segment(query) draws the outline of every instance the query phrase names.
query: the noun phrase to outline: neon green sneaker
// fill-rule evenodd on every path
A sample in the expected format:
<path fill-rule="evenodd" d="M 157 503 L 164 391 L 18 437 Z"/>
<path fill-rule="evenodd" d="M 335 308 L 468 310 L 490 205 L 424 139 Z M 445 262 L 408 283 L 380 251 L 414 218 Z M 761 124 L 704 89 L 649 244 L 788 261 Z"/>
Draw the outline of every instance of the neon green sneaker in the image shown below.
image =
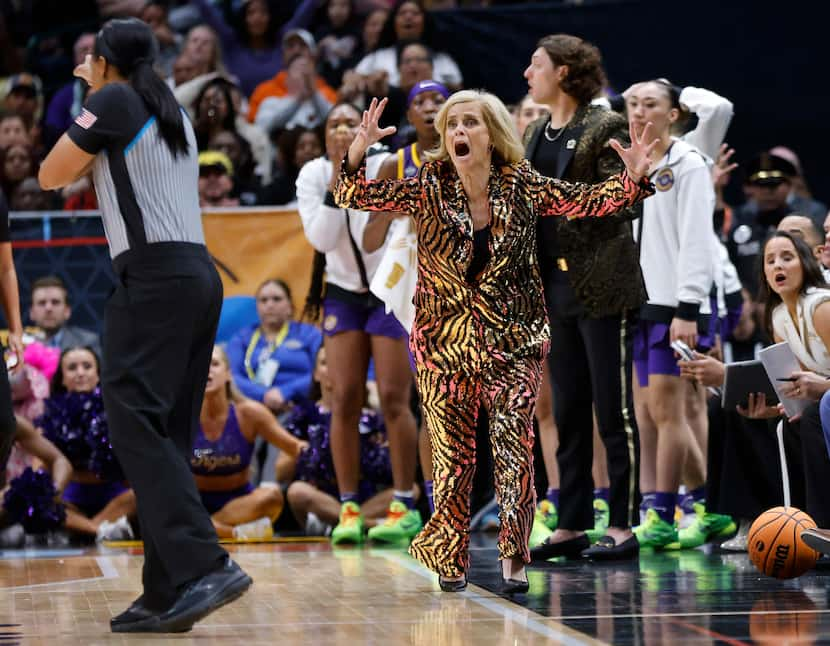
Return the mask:
<path fill-rule="evenodd" d="M 609 525 L 610 517 L 610 510 L 608 502 L 601 498 L 597 498 L 593 500 L 594 517 L 595 523 L 594 528 L 586 531 L 586 534 L 592 544 L 599 540 L 603 536 L 604 536 Z"/>
<path fill-rule="evenodd" d="M 705 503 L 697 502 L 693 504 L 695 518 L 690 526 L 679 530 L 678 535 L 678 541 L 665 546 L 667 550 L 687 549 L 697 547 L 716 538 L 724 538 L 736 531 L 736 525 L 730 516 L 705 512 Z"/>
<path fill-rule="evenodd" d="M 554 503 L 546 499 L 542 499 L 537 505 L 534 520 L 534 525 L 538 522 L 543 524 L 551 532 L 557 528 L 558 524 L 558 512 Z"/>
<path fill-rule="evenodd" d="M 678 541 L 678 533 L 676 524 L 671 524 L 661 519 L 656 510 L 651 508 L 647 510 L 645 522 L 633 530 L 641 547 L 650 547 L 656 550 L 664 549 L 666 545 Z"/>
<path fill-rule="evenodd" d="M 542 544 L 549 536 L 553 534 L 553 531 L 547 527 L 543 521 L 539 517 L 539 515 L 537 511 L 532 527 L 529 540 L 529 545 L 531 548 Z"/>
<path fill-rule="evenodd" d="M 342 543 L 362 544 L 364 536 L 364 522 L 360 507 L 356 502 L 349 501 L 342 504 L 338 525 L 332 530 L 331 539 L 333 546 Z"/>
<path fill-rule="evenodd" d="M 386 519 L 383 523 L 368 530 L 368 537 L 370 541 L 387 543 L 410 542 L 423 526 L 420 514 L 417 509 L 410 509 L 401 501 L 393 500 L 389 507 Z"/>

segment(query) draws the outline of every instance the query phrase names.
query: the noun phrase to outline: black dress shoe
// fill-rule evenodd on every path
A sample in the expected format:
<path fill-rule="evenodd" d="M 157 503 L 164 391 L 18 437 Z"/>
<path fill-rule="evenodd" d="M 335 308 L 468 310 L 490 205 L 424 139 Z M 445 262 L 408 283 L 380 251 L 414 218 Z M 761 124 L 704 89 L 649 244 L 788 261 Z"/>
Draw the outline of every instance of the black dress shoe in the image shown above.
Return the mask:
<path fill-rule="evenodd" d="M 502 585 L 499 591 L 500 593 L 505 594 L 526 593 L 529 589 L 529 581 L 510 578 L 502 578 Z"/>
<path fill-rule="evenodd" d="M 233 561 L 228 557 L 222 566 L 185 586 L 169 609 L 157 616 L 157 621 L 149 623 L 145 627 L 131 630 L 131 632 L 151 632 L 164 633 L 189 631 L 195 623 L 219 608 L 233 601 L 242 595 L 252 583 L 252 579 Z"/>
<path fill-rule="evenodd" d="M 575 559 L 581 556 L 582 551 L 590 547 L 590 542 L 586 534 L 582 534 L 578 536 L 564 541 L 552 543 L 546 541 L 530 550 L 531 561 L 537 562 L 546 560 L 556 557 L 565 557 L 569 559 Z"/>
<path fill-rule="evenodd" d="M 152 610 L 144 605 L 144 597 L 143 595 L 130 605 L 128 609 L 116 616 L 110 619 L 111 632 L 145 632 L 149 631 L 157 625 L 159 620 L 159 615 L 164 611 L 158 610 Z"/>
<path fill-rule="evenodd" d="M 614 560 L 628 560 L 636 558 L 639 553 L 639 543 L 636 536 L 632 536 L 618 545 L 612 537 L 608 536 L 602 536 L 594 545 L 580 552 L 583 557 L 598 561 L 603 560 L 607 561 Z"/>
<path fill-rule="evenodd" d="M 446 579 L 439 575 L 439 585 L 442 591 L 447 592 L 459 592 L 464 590 L 467 586 L 467 579 L 465 573 L 464 578 L 458 580 Z"/>

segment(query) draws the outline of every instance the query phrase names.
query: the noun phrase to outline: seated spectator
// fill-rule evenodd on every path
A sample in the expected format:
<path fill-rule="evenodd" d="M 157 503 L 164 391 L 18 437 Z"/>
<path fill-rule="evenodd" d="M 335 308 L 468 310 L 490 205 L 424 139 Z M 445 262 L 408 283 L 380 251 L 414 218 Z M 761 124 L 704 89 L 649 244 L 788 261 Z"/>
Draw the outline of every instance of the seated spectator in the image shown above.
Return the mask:
<path fill-rule="evenodd" d="M 13 145 L 21 145 L 30 146 L 32 140 L 27 130 L 23 119 L 20 115 L 12 113 L 8 113 L 0 116 L 0 151 L 4 150 Z"/>
<path fill-rule="evenodd" d="M 174 62 L 178 56 L 183 44 L 183 37 L 172 29 L 168 21 L 169 5 L 169 0 L 148 0 L 142 9 L 139 18 L 150 26 L 159 44 L 159 48 L 155 61 L 155 68 L 163 78 L 170 76 Z"/>
<path fill-rule="evenodd" d="M 293 320 L 294 310 L 289 286 L 281 279 L 268 279 L 259 286 L 256 293 L 256 304 L 259 323 L 239 331 L 229 342 L 227 350 L 233 379 L 244 395 L 264 404 L 273 412 L 279 414 L 287 410 L 293 402 L 304 396 L 311 384 L 315 356 L 322 341 L 321 333 L 316 327 Z"/>
<path fill-rule="evenodd" d="M 283 42 L 283 58 L 287 67 L 271 79 L 260 84 L 251 95 L 248 118 L 273 137 L 277 131 L 297 126 L 314 127 L 322 124 L 331 106 L 336 100 L 336 93 L 317 73 L 315 67 L 317 48 L 313 37 L 307 30 L 295 29 L 286 33 Z"/>
<path fill-rule="evenodd" d="M 109 443 L 107 423 L 99 382 L 100 368 L 98 358 L 91 348 L 75 347 L 62 351 L 59 368 L 52 377 L 50 398 L 45 401 L 45 413 L 34 422 L 42 432 L 73 464 L 72 479 L 64 489 L 62 499 L 67 508 L 66 528 L 83 535 L 96 536 L 101 540 L 126 539 L 135 537 L 128 519 L 136 514 L 135 495 L 124 482 L 124 475 Z"/>
<path fill-rule="evenodd" d="M 66 130 L 75 118 L 80 114 L 87 91 L 87 84 L 79 78 L 73 78 L 73 80 L 67 83 L 55 92 L 48 104 L 44 124 L 44 142 L 47 147 L 51 147 Z M 95 33 L 83 32 L 76 40 L 73 46 L 73 59 L 76 66 L 84 62 L 86 55 L 94 52 Z"/>
<path fill-rule="evenodd" d="M 192 105 L 194 128 L 199 149 L 203 150 L 207 149 L 210 138 L 221 130 L 227 130 L 241 135 L 247 142 L 254 160 L 256 174 L 266 182 L 271 176 L 271 166 L 273 162 L 273 146 L 267 136 L 258 126 L 248 123 L 238 111 L 239 102 L 236 97 L 239 93 L 239 88 L 219 75 L 209 79 L 205 78 L 205 82 Z"/>
<path fill-rule="evenodd" d="M 234 186 L 230 196 L 239 199 L 240 205 L 249 206 L 257 204 L 258 193 L 261 188 L 261 182 L 255 171 L 255 165 L 250 145 L 238 132 L 231 130 L 220 130 L 211 135 L 207 145 L 208 150 L 214 150 L 225 154 L 231 162 L 234 172 Z"/>
<path fill-rule="evenodd" d="M 24 524 L 13 544 L 0 538 L 0 547 L 24 547 L 26 533 L 38 533 L 57 529 L 65 525 L 67 515 L 63 505 L 55 505 L 54 498 L 62 495 L 73 474 L 72 465 L 56 446 L 42 435 L 28 419 L 16 415 L 16 425 L 13 453 L 26 456 L 28 463 L 24 468 L 19 470 L 7 469 L 8 485 L 0 490 L 0 529 L 6 530 L 10 523 L 18 522 Z M 49 476 L 45 484 L 51 494 L 46 502 L 43 495 L 43 486 L 35 488 L 30 484 L 34 476 L 31 471 L 31 465 L 35 459 L 46 468 L 41 471 Z M 4 538 L 10 534 L 4 531 Z M 25 474 L 27 467 L 31 472 Z"/>
<path fill-rule="evenodd" d="M 381 33 L 389 15 L 388 9 L 376 8 L 367 15 L 363 23 L 361 49 L 359 58 L 362 60 L 365 56 L 378 49 Z M 343 74 L 342 80 L 338 90 L 338 98 L 342 101 L 354 101 L 356 97 L 361 97 L 370 92 L 369 80 L 354 69 L 346 69 Z M 385 73 L 380 73 L 372 77 L 371 89 L 379 89 L 388 85 Z M 381 96 L 378 92 L 372 96 Z"/>
<path fill-rule="evenodd" d="M 308 392 L 311 383 L 315 356 L 322 342 L 321 333 L 316 327 L 293 320 L 293 305 L 289 286 L 281 279 L 268 279 L 259 286 L 256 293 L 256 304 L 259 323 L 241 330 L 230 339 L 227 349 L 233 381 L 247 397 L 262 403 L 281 419 L 291 406 Z M 274 447 L 262 445 L 256 448 L 259 456 L 264 448 L 266 455 L 256 464 L 255 481 L 276 481 L 274 470 L 277 455 Z"/>
<path fill-rule="evenodd" d="M 319 49 L 319 66 L 321 75 L 328 84 L 335 89 L 341 86 L 344 72 L 359 62 L 357 56 L 360 51 L 361 25 L 354 9 L 354 0 L 326 0 L 318 12 L 318 18 L 314 21 L 318 26 L 314 33 Z"/>
<path fill-rule="evenodd" d="M 793 212 L 802 214 L 810 218 L 819 226 L 823 225 L 824 220 L 827 213 L 827 206 L 813 198 L 804 176 L 800 160 L 794 151 L 784 146 L 777 146 L 770 149 L 769 153 L 787 160 L 792 164 L 796 172 L 791 181 L 791 190 L 787 200 L 790 207 Z"/>
<path fill-rule="evenodd" d="M 265 406 L 243 396 L 234 385 L 226 353 L 218 346 L 214 346 L 200 417 L 200 425 L 193 445 L 190 463 L 198 490 L 220 538 L 263 539 L 273 537 L 273 524 L 282 512 L 284 503 L 281 490 L 275 486 L 252 487 L 249 481 L 249 468 L 254 451 L 254 441 L 259 438 L 280 448 L 283 452 L 296 458 L 307 444 L 285 432 Z"/>
<path fill-rule="evenodd" d="M 99 336 L 91 331 L 67 324 L 72 314 L 68 290 L 63 280 L 56 276 L 45 276 L 35 280 L 31 286 L 31 301 L 29 316 L 32 322 L 42 331 L 46 345 L 64 350 L 74 347 L 91 347 L 97 356 L 100 356 L 101 346 Z"/>
<path fill-rule="evenodd" d="M 56 194 L 51 191 L 46 191 L 42 190 L 36 177 L 30 176 L 20 182 L 13 190 L 9 202 L 11 211 L 38 211 L 49 210 L 56 206 Z"/>
<path fill-rule="evenodd" d="M 205 207 L 228 207 L 239 206 L 239 199 L 231 196 L 234 188 L 233 179 L 233 165 L 224 153 L 209 150 L 199 154 L 198 158 L 199 168 L 199 175 L 198 186 L 200 206 Z"/>
<path fill-rule="evenodd" d="M 307 535 L 328 535 L 338 521 L 341 508 L 332 456 L 330 437 L 332 390 L 331 378 L 326 367 L 325 349 L 321 347 L 316 358 L 313 383 L 310 393 L 310 401 L 296 407 L 285 422 L 288 432 L 309 443 L 309 448 L 295 459 L 283 454 L 278 458 L 277 473 L 280 481 L 294 481 L 288 488 L 287 497 L 291 511 Z M 358 489 L 367 528 L 384 523 L 387 510 L 393 498 L 391 467 L 385 428 L 377 412 L 364 407 L 359 424 L 360 438 L 360 476 Z"/>
<path fill-rule="evenodd" d="M 227 77 L 231 75 L 225 66 L 222 48 L 218 34 L 210 25 L 200 24 L 191 28 L 186 35 L 182 48 L 182 54 L 187 54 L 196 66 L 205 71 L 201 73 L 217 73 Z"/>
<path fill-rule="evenodd" d="M 366 55 L 354 70 L 368 79 L 385 76 L 388 85 L 401 86 L 397 63 L 396 43 L 410 41 L 419 41 L 431 48 L 434 52 L 434 71 L 431 78 L 442 83 L 453 91 L 461 88 L 463 83 L 461 72 L 454 60 L 447 54 L 438 50 L 433 31 L 433 26 L 431 18 L 424 8 L 421 0 L 399 0 L 387 19 L 380 37 L 379 49 Z"/>
<path fill-rule="evenodd" d="M 23 180 L 29 177 L 36 177 L 37 171 L 34 153 L 30 146 L 22 144 L 14 144 L 0 151 L 0 183 L 6 195 L 10 198 Z"/>
<path fill-rule="evenodd" d="M 277 142 L 280 160 L 281 171 L 270 184 L 261 189 L 258 199 L 258 203 L 280 205 L 296 201 L 296 180 L 300 170 L 307 162 L 321 156 L 324 151 L 323 135 L 318 128 L 295 127 L 282 133 Z"/>
<path fill-rule="evenodd" d="M 39 147 L 41 143 L 41 133 L 40 118 L 43 111 L 43 88 L 39 78 L 27 73 L 20 73 L 9 78 L 7 84 L 7 94 L 4 100 L 3 107 L 8 112 L 21 115 L 33 146 Z"/>
<path fill-rule="evenodd" d="M 182 51 L 172 64 L 171 71 L 171 75 L 168 80 L 174 90 L 174 94 L 181 103 L 182 101 L 175 91 L 183 87 L 190 81 L 203 74 L 208 74 L 207 66 L 199 62 L 188 52 Z"/>
<path fill-rule="evenodd" d="M 306 27 L 310 25 L 318 0 L 301 0 L 292 17 L 283 25 L 278 24 L 277 17 L 266 0 L 247 0 L 233 16 L 233 27 L 226 22 L 219 9 L 208 0 L 194 0 L 193 4 L 199 9 L 202 17 L 219 35 L 224 51 L 224 58 L 231 73 L 237 77 L 241 88 L 246 96 L 251 94 L 257 86 L 282 67 L 285 61 L 280 46 L 283 35 L 293 29 Z"/>

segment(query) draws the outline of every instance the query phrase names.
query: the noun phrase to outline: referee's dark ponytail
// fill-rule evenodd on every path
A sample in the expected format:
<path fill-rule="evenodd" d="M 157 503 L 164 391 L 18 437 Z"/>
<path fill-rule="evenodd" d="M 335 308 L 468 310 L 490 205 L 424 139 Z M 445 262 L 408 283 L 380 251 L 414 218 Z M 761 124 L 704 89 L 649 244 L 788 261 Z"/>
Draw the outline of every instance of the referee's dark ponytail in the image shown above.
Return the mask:
<path fill-rule="evenodd" d="M 140 96 L 151 114 L 155 116 L 160 135 L 174 156 L 187 153 L 188 147 L 181 108 L 169 88 L 153 69 L 153 65 L 158 49 L 158 44 L 152 31 L 146 23 L 135 18 L 109 20 L 96 36 L 94 52 L 96 56 L 101 56 L 110 64 L 116 67 Z"/>

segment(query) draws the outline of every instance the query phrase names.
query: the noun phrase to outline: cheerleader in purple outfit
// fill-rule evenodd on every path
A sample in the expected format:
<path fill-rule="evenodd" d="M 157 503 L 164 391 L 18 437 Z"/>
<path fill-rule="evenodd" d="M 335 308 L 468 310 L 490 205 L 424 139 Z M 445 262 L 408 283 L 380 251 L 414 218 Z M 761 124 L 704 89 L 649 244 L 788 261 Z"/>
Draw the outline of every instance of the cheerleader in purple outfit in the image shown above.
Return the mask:
<path fill-rule="evenodd" d="M 58 369 L 52 377 L 51 396 L 46 400 L 44 414 L 35 420 L 35 424 L 43 433 L 70 461 L 73 467 L 72 479 L 64 489 L 62 499 L 67 508 L 66 529 L 84 535 L 96 536 L 100 539 L 130 539 L 134 537 L 129 519 L 135 517 L 136 511 L 135 495 L 126 482 L 120 466 L 112 450 L 99 381 L 99 359 L 90 348 L 69 348 L 62 353 Z"/>

